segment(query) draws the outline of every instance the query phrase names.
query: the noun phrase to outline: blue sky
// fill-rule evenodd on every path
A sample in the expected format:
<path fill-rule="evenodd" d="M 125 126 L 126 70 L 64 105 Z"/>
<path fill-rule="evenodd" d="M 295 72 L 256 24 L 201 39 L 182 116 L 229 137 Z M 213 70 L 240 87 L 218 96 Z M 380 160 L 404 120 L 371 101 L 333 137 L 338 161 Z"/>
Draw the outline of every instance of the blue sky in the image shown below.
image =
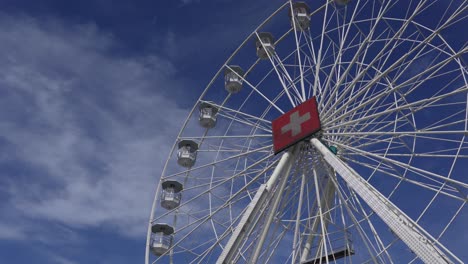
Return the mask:
<path fill-rule="evenodd" d="M 153 194 L 163 163 L 183 119 L 205 85 L 232 51 L 281 1 L 173 1 L 54 1 L 2 0 L 0 4 L 0 146 L 2 150 L 0 156 L 0 263 L 75 263 L 138 263 L 143 261 L 146 229 Z"/>
<path fill-rule="evenodd" d="M 62 264 L 85 263 L 143 263 L 147 223 L 153 196 L 163 164 L 178 131 L 189 110 L 213 75 L 236 48 L 256 27 L 284 1 L 280 0 L 165 0 L 117 1 L 1 0 L 0 5 L 0 139 L 0 263 L 55 263 Z M 462 37 L 459 46 L 465 41 Z"/>

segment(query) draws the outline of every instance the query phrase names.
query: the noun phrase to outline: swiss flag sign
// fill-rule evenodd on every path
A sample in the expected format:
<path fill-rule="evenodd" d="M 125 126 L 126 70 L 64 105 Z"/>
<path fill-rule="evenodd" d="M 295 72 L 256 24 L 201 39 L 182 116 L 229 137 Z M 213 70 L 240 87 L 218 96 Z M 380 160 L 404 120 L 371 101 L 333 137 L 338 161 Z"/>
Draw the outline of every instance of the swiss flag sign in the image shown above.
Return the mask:
<path fill-rule="evenodd" d="M 318 111 L 317 104 L 315 97 L 312 98 L 297 106 L 273 121 L 272 124 L 273 138 L 274 152 L 276 154 L 287 148 L 319 131 L 321 128 Z"/>

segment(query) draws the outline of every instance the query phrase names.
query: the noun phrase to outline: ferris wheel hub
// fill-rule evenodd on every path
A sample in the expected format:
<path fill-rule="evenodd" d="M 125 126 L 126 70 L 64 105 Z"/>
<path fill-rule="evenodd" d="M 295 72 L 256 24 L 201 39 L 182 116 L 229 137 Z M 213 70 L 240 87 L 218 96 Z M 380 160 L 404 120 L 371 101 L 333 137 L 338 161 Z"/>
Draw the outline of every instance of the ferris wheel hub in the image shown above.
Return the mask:
<path fill-rule="evenodd" d="M 315 97 L 312 98 L 304 102 L 276 119 L 272 123 L 274 152 L 276 154 L 297 143 L 318 134 L 321 129 L 320 119 L 317 104 Z"/>

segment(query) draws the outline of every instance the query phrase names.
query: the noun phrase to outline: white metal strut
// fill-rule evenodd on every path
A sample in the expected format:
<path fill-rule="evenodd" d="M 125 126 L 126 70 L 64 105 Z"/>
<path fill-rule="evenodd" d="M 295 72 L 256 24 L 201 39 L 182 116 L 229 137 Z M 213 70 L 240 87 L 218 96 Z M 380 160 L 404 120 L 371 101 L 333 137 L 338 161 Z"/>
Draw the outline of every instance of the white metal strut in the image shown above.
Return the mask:
<path fill-rule="evenodd" d="M 358 173 L 337 157 L 322 143 L 317 138 L 313 138 L 310 142 L 323 156 L 326 162 L 340 175 L 350 188 L 354 190 L 368 205 L 389 227 L 416 255 L 426 263 L 453 263 L 442 251 L 438 246 L 436 241 L 420 226 L 410 218 L 377 190 L 363 179 Z"/>
<path fill-rule="evenodd" d="M 288 172 L 291 168 L 300 147 L 297 145 L 289 151 L 283 154 L 278 164 L 266 184 L 262 184 L 254 197 L 248 206 L 242 217 L 218 259 L 216 264 L 227 264 L 234 263 L 236 256 L 239 252 L 239 248 L 244 240 L 244 238 L 248 236 L 257 223 L 258 217 L 264 212 L 263 207 L 269 192 L 275 184 L 280 175 L 284 174 L 283 182 L 289 173 L 281 173 L 284 171 Z M 277 192 L 278 196 L 282 192 Z M 261 244 L 264 244 L 260 241 Z"/>

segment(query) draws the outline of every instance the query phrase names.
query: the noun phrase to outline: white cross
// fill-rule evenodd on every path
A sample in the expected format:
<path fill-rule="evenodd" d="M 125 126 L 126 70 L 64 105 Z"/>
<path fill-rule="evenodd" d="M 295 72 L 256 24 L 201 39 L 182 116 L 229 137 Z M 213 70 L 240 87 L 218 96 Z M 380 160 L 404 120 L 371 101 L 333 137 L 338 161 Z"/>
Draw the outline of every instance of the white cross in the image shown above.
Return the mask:
<path fill-rule="evenodd" d="M 281 130 L 282 134 L 286 133 L 287 131 L 291 131 L 293 137 L 301 133 L 302 128 L 301 127 L 302 124 L 310 119 L 310 113 L 308 112 L 301 116 L 299 116 L 299 111 L 296 111 L 290 115 L 290 123 L 282 127 Z"/>

